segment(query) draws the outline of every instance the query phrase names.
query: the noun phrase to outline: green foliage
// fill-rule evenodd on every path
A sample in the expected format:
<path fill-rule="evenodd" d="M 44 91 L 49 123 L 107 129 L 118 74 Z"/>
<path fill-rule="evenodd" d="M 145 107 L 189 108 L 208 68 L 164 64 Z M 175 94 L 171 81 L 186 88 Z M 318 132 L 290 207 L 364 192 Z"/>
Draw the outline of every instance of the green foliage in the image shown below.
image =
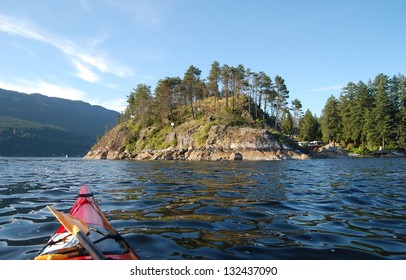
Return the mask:
<path fill-rule="evenodd" d="M 218 123 L 228 126 L 240 126 L 247 125 L 247 120 L 243 118 L 240 114 L 236 113 L 236 112 L 235 108 L 234 110 L 230 108 L 225 110 L 224 110 L 218 118 Z"/>
<path fill-rule="evenodd" d="M 398 148 L 405 149 L 406 145 L 406 118 L 405 114 L 406 96 L 406 77 L 400 74 L 391 78 L 383 74 L 378 74 L 373 81 L 366 84 L 361 81 L 356 84 L 350 82 L 343 88 L 339 101 L 333 97 L 329 98 L 323 111 L 322 124 L 323 139 L 326 141 L 337 141 L 352 150 L 361 152 L 383 148 Z"/>
<path fill-rule="evenodd" d="M 282 131 L 285 135 L 289 135 L 289 136 L 293 134 L 294 122 L 293 118 L 291 114 L 288 109 L 284 109 L 280 125 Z"/>
<path fill-rule="evenodd" d="M 138 84 L 136 88 L 132 91 L 128 97 L 128 107 L 126 108 L 126 112 L 127 118 L 133 118 L 139 121 L 145 127 L 152 124 L 154 122 L 152 117 L 153 105 L 154 105 L 151 91 L 150 86 L 143 84 Z"/>
<path fill-rule="evenodd" d="M 127 123 L 126 122 L 126 127 L 129 131 L 129 133 L 127 137 L 122 140 L 121 146 L 125 147 L 125 151 L 126 150 L 130 152 L 133 152 L 138 150 L 137 142 L 138 142 L 142 128 L 142 122 L 139 122 L 131 121 Z"/>
<path fill-rule="evenodd" d="M 273 136 L 277 141 L 281 143 L 285 143 L 287 140 L 288 142 L 288 140 L 285 135 L 276 130 L 271 128 L 271 129 L 268 130 L 269 133 L 273 135 Z"/>
<path fill-rule="evenodd" d="M 147 148 L 159 150 L 164 149 L 170 147 L 171 143 L 169 143 L 165 142 L 166 136 L 172 131 L 172 127 L 168 126 L 165 127 L 161 129 L 157 128 L 150 129 L 152 130 L 148 133 L 146 144 Z"/>
<path fill-rule="evenodd" d="M 364 149 L 390 145 L 406 149 L 406 79 L 402 74 L 390 78 L 384 74 L 377 75 L 373 82 L 366 84 L 361 81 L 357 83 L 349 82 L 343 90 L 339 99 L 333 96 L 328 99 L 320 120 L 309 111 L 302 117 L 302 103 L 296 98 L 292 103 L 293 116 L 288 109 L 289 92 L 283 78 L 276 74 L 274 82 L 264 71 L 254 72 L 242 65 L 237 66 L 221 65 L 216 61 L 212 64 L 207 80 L 201 78 L 201 69 L 191 65 L 186 71 L 182 79 L 178 77 L 167 77 L 159 81 L 153 95 L 149 86 L 141 84 L 130 94 L 126 111 L 127 115 L 133 114 L 135 119 L 142 124 L 142 129 L 152 126 L 164 128 L 173 123 L 178 126 L 192 120 L 206 120 L 215 114 L 214 124 L 233 126 L 251 126 L 257 128 L 273 127 L 277 131 L 289 136 L 298 135 L 301 140 L 318 140 L 322 139 L 326 142 L 338 142 L 354 150 L 361 146 Z M 164 135 L 156 132 L 147 145 L 139 144 L 132 146 L 165 147 L 172 144 L 164 143 Z M 207 138 L 207 133 L 203 131 L 194 137 L 202 144 Z"/>
<path fill-rule="evenodd" d="M 193 138 L 195 139 L 197 145 L 204 145 L 206 141 L 208 138 L 208 134 L 210 129 L 213 124 L 214 123 L 208 122 L 202 126 L 202 128 L 197 131 L 197 132 L 193 134 Z"/>
<path fill-rule="evenodd" d="M 328 100 L 323 110 L 323 114 L 321 118 L 321 128 L 323 136 L 323 140 L 326 142 L 339 142 L 342 130 L 342 122 L 339 109 L 339 101 L 332 95 Z"/>
<path fill-rule="evenodd" d="M 356 148 L 348 149 L 354 153 L 362 155 L 366 155 L 370 153 L 370 150 L 369 150 L 365 148 L 360 146 L 361 147 Z"/>
<path fill-rule="evenodd" d="M 180 124 L 191 119 L 205 118 L 214 113 L 222 117 L 222 121 L 227 125 L 255 125 L 264 124 L 261 126 L 276 126 L 281 114 L 287 107 L 288 90 L 283 78 L 277 75 L 274 83 L 268 75 L 261 71 L 256 73 L 240 64 L 236 67 L 225 65 L 220 65 L 216 60 L 212 65 L 207 81 L 201 78 L 201 70 L 192 65 L 187 69 L 182 79 L 178 77 L 167 77 L 158 81 L 154 94 L 151 94 L 150 87 L 144 84 L 140 84 L 128 95 L 128 106 L 126 110 L 126 119 L 134 118 L 142 122 L 144 128 L 148 126 L 164 126 L 171 123 Z M 252 118 L 242 117 L 242 111 L 247 111 Z M 212 104 L 208 105 L 205 100 L 212 100 Z M 298 106 L 295 110 L 301 110 Z"/>
<path fill-rule="evenodd" d="M 0 117 L 0 155 L 5 156 L 56 156 L 61 157 L 67 154 L 71 156 L 82 156 L 90 149 L 90 145 L 85 139 L 81 139 L 79 135 L 75 134 L 60 127 L 50 125 L 46 125 L 35 122 L 26 121 L 8 117 Z"/>
<path fill-rule="evenodd" d="M 303 141 L 310 141 L 317 140 L 320 138 L 320 134 L 319 129 L 320 125 L 318 121 L 312 114 L 309 109 L 307 110 L 299 125 L 299 138 Z"/>

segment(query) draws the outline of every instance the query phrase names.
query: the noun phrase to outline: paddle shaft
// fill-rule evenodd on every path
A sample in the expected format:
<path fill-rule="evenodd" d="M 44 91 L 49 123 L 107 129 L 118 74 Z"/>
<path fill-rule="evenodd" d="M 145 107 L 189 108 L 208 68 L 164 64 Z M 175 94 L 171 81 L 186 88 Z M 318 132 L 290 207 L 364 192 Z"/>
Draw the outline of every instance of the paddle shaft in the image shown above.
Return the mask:
<path fill-rule="evenodd" d="M 50 206 L 47 206 L 50 210 L 65 228 L 68 231 L 75 236 L 76 236 L 79 242 L 95 260 L 105 259 L 102 253 L 98 249 L 92 241 L 87 237 L 86 233 L 89 231 L 87 223 L 79 219 L 63 213 L 56 210 Z"/>
<path fill-rule="evenodd" d="M 105 259 L 104 255 L 101 253 L 89 239 L 82 231 L 77 231 L 76 234 L 76 236 L 79 241 L 91 256 L 96 260 L 100 260 Z"/>

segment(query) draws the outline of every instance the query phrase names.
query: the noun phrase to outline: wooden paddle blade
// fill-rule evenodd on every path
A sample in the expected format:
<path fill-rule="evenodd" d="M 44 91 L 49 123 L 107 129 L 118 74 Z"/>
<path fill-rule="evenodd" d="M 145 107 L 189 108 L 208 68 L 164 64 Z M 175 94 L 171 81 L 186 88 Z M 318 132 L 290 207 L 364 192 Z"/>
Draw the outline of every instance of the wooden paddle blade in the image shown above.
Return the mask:
<path fill-rule="evenodd" d="M 77 218 L 71 216 L 67 214 L 60 212 L 56 210 L 52 207 L 51 206 L 47 206 L 54 215 L 65 228 L 65 229 L 71 233 L 71 234 L 76 235 L 78 231 L 82 231 L 85 235 L 88 233 L 89 229 L 87 223 Z"/>
<path fill-rule="evenodd" d="M 35 257 L 35 260 L 64 260 L 68 259 L 68 256 L 63 254 L 45 254 L 47 255 L 42 255 Z"/>
<path fill-rule="evenodd" d="M 59 212 L 50 206 L 47 206 L 50 210 L 64 227 L 68 231 L 72 234 L 76 236 L 79 241 L 91 256 L 95 259 L 99 260 L 104 258 L 103 254 L 99 250 L 95 245 L 86 235 L 89 230 L 87 223 L 81 220 L 64 213 Z"/>

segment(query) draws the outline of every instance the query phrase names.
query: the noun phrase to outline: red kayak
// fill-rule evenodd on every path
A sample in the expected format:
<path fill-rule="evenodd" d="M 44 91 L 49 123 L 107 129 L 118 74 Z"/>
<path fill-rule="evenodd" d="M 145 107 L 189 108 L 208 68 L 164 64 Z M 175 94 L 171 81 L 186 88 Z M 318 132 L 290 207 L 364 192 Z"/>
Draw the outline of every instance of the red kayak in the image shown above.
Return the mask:
<path fill-rule="evenodd" d="M 93 196 L 93 194 L 87 186 L 83 186 L 69 214 L 72 219 L 83 222 L 88 225 L 88 230 L 86 237 L 95 248 L 99 252 L 104 256 L 104 259 L 127 260 L 135 260 L 139 258 L 126 241 L 122 237 L 112 226 L 108 221 L 98 206 Z M 40 260 L 60 259 L 69 260 L 89 260 L 94 259 L 77 236 L 68 232 L 62 224 L 49 241 L 39 253 L 35 259 Z"/>

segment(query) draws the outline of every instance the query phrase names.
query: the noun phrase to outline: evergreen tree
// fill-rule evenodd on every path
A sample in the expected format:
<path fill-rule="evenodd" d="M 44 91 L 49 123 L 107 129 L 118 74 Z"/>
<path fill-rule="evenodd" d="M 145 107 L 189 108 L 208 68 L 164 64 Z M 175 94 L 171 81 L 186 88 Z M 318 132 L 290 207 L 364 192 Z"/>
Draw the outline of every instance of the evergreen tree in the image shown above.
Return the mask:
<path fill-rule="evenodd" d="M 293 118 L 293 124 L 295 133 L 297 133 L 299 129 L 299 126 L 300 120 L 303 114 L 302 111 L 302 104 L 300 100 L 296 99 L 294 100 L 293 100 L 291 104 L 292 104 Z"/>
<path fill-rule="evenodd" d="M 319 139 L 319 128 L 320 126 L 317 119 L 313 116 L 310 110 L 307 110 L 304 115 L 300 122 L 299 127 L 299 138 L 303 141 L 311 141 Z"/>
<path fill-rule="evenodd" d="M 221 67 L 221 76 L 222 88 L 222 92 L 225 98 L 225 102 L 226 108 L 228 108 L 229 102 L 228 97 L 229 99 L 230 85 L 231 80 L 230 77 L 231 74 L 230 67 L 226 64 Z"/>
<path fill-rule="evenodd" d="M 152 119 L 152 111 L 153 99 L 151 94 L 151 90 L 150 86 L 141 83 L 137 85 L 136 89 L 133 90 L 128 97 L 128 101 L 127 114 L 140 121 L 143 127 L 148 126 Z"/>
<path fill-rule="evenodd" d="M 195 120 L 196 116 L 194 106 L 194 101 L 196 101 L 197 97 L 198 91 L 201 87 L 201 83 L 200 78 L 201 70 L 198 68 L 191 65 L 186 72 L 183 79 L 183 83 L 184 91 L 187 102 L 191 106 L 191 110 L 192 116 Z"/>
<path fill-rule="evenodd" d="M 393 96 L 391 96 L 389 85 L 389 77 L 383 74 L 379 74 L 375 79 L 372 84 L 372 88 L 374 92 L 375 96 L 374 101 L 374 106 L 369 117 L 373 119 L 371 120 L 375 125 L 369 127 L 368 135 L 367 136 L 371 144 L 380 146 L 384 149 L 386 144 L 391 143 L 392 137 L 394 133 L 395 125 L 395 121 L 394 117 L 396 114 L 396 110 Z"/>
<path fill-rule="evenodd" d="M 274 88 L 274 85 L 271 79 L 268 75 L 262 72 L 260 72 L 264 74 L 261 75 L 260 92 L 261 96 L 263 96 L 264 104 L 263 110 L 266 114 L 268 107 L 268 103 L 272 108 L 272 105 L 274 101 L 276 96 L 276 92 Z"/>
<path fill-rule="evenodd" d="M 256 90 L 254 82 L 256 80 L 256 76 L 257 74 L 251 71 L 252 70 L 248 68 L 246 71 L 246 80 L 248 99 L 248 106 L 249 114 L 252 115 L 252 109 L 251 111 L 253 100 L 255 100 L 255 96 L 256 94 L 255 90 Z"/>
<path fill-rule="evenodd" d="M 242 92 L 243 84 L 244 86 L 245 71 L 244 66 L 240 64 L 238 67 L 230 67 L 229 69 L 228 76 L 229 80 L 230 92 L 232 95 L 232 108 L 234 111 L 235 107 L 235 99 L 239 97 Z"/>
<path fill-rule="evenodd" d="M 398 119 L 397 132 L 397 143 L 400 148 L 405 149 L 406 149 L 406 77 L 403 75 L 398 74 L 398 79 L 398 114 L 397 121 Z"/>
<path fill-rule="evenodd" d="M 342 127 L 341 139 L 335 139 L 338 141 L 343 142 L 343 144 L 347 144 L 350 142 L 354 141 L 353 134 L 353 130 L 355 125 L 357 125 L 353 121 L 354 108 L 355 104 L 356 94 L 356 86 L 353 82 L 349 82 L 343 89 L 340 96 L 339 103 L 339 111 Z"/>
<path fill-rule="evenodd" d="M 327 101 L 322 113 L 321 122 L 321 128 L 323 137 L 323 141 L 328 142 L 332 142 L 334 146 L 339 139 L 342 132 L 340 115 L 339 108 L 339 101 L 332 95 Z"/>
<path fill-rule="evenodd" d="M 289 136 L 290 139 L 293 134 L 294 123 L 293 118 L 290 112 L 287 108 L 285 108 L 282 114 L 281 123 L 280 122 L 282 133 Z"/>
<path fill-rule="evenodd" d="M 354 102 L 354 106 L 352 108 L 352 122 L 354 123 L 352 126 L 352 131 L 351 136 L 354 142 L 354 148 L 360 145 L 364 150 L 366 141 L 366 136 L 364 132 L 364 128 L 368 111 L 372 106 L 373 101 L 369 90 L 367 86 L 363 81 L 358 81 L 356 89 L 356 94 Z"/>
<path fill-rule="evenodd" d="M 275 124 L 274 128 L 277 129 L 277 128 L 279 117 L 280 112 L 284 109 L 287 104 L 287 100 L 289 97 L 289 92 L 287 89 L 285 82 L 283 78 L 277 75 L 275 78 L 275 88 L 276 92 L 275 101 Z"/>
<path fill-rule="evenodd" d="M 162 123 L 174 122 L 175 121 L 173 113 L 173 110 L 180 104 L 178 103 L 182 80 L 178 77 L 171 78 L 167 76 L 165 79 L 159 80 L 157 86 L 155 90 L 155 97 L 156 105 L 155 107 L 157 111 L 157 120 L 161 120 Z"/>
<path fill-rule="evenodd" d="M 214 102 L 214 106 L 215 112 L 217 109 L 217 105 L 216 105 L 220 96 L 219 93 L 219 83 L 221 75 L 221 70 L 219 62 L 215 61 L 214 61 L 211 66 L 211 67 L 208 79 L 208 83 L 207 87 L 209 92 L 209 96 L 214 96 L 215 100 Z"/>

